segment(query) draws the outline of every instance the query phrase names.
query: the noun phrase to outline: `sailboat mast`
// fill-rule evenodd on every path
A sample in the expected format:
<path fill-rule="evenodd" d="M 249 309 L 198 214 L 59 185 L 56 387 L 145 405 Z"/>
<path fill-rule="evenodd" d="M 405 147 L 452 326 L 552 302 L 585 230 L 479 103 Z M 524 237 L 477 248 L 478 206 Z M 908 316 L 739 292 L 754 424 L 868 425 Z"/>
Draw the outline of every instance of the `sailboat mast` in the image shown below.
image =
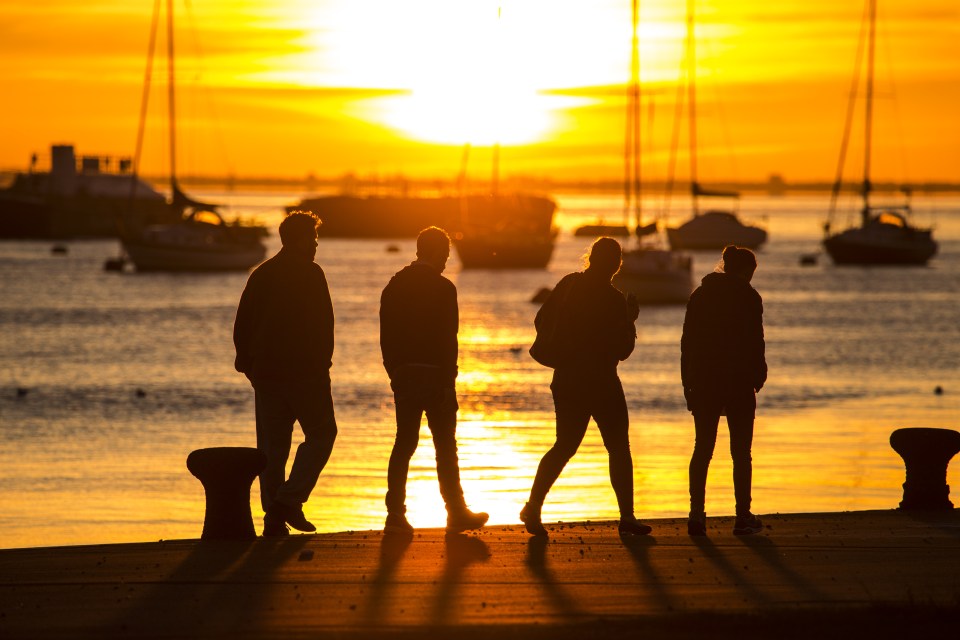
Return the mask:
<path fill-rule="evenodd" d="M 869 0 L 869 26 L 867 72 L 865 103 L 865 127 L 863 195 L 863 205 L 862 216 L 864 225 L 868 222 L 870 209 L 869 200 L 872 188 L 870 177 L 872 146 L 872 130 L 874 83 L 875 32 L 876 28 L 876 0 Z"/>
<path fill-rule="evenodd" d="M 176 121 L 175 96 L 174 17 L 173 0 L 167 0 L 167 57 L 168 79 L 168 120 L 170 163 L 170 175 L 171 187 L 174 193 L 177 189 L 176 180 L 176 138 L 175 125 Z"/>
<path fill-rule="evenodd" d="M 631 208 L 637 228 L 641 227 L 641 213 L 640 190 L 641 182 L 640 149 L 641 140 L 640 131 L 640 94 L 639 79 L 640 67 L 638 29 L 639 13 L 639 0 L 632 0 L 632 11 L 631 67 L 627 93 L 626 130 L 624 152 L 624 220 L 630 219 Z"/>
<path fill-rule="evenodd" d="M 687 78 L 689 113 L 689 149 L 692 211 L 694 216 L 699 215 L 698 198 L 700 187 L 698 183 L 697 162 L 697 139 L 696 86 L 696 70 L 695 21 L 694 17 L 695 9 L 695 0 L 687 0 Z"/>

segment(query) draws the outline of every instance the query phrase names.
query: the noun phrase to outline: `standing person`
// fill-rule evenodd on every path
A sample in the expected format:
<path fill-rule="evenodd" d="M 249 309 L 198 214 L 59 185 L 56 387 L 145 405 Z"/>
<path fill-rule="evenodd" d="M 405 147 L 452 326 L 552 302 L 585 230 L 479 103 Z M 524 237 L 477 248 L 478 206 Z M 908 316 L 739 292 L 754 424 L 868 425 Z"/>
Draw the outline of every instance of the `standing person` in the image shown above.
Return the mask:
<path fill-rule="evenodd" d="M 691 506 L 687 530 L 690 535 L 706 535 L 705 516 L 705 489 L 709 465 L 715 446 L 720 415 L 725 413 L 729 430 L 736 504 L 736 519 L 733 533 L 737 535 L 755 534 L 762 530 L 761 520 L 750 512 L 752 472 L 751 450 L 756 406 L 756 394 L 764 385 L 767 375 L 762 319 L 762 298 L 750 283 L 757 266 L 756 258 L 751 250 L 730 245 L 725 248 L 717 271 L 704 277 L 688 301 L 681 340 L 681 377 L 687 405 L 694 418 L 696 441 L 689 467 L 689 486 Z"/>
<path fill-rule="evenodd" d="M 313 213 L 293 212 L 280 223 L 281 250 L 253 271 L 241 296 L 234 327 L 235 367 L 250 380 L 255 392 L 257 447 L 266 454 L 267 464 L 260 476 L 261 504 L 265 512 L 263 536 L 288 536 L 287 524 L 300 531 L 311 532 L 317 528 L 305 518 L 303 507 L 330 455 L 337 433 L 331 390 L 330 371 L 334 346 L 334 313 L 324 271 L 313 261 L 317 250 L 317 228 L 321 223 Z M 285 470 L 291 447 L 294 421 L 299 421 L 305 439 L 297 449 L 289 477 L 285 481 Z"/>
<path fill-rule="evenodd" d="M 466 505 L 461 485 L 456 441 L 457 403 L 455 384 L 457 375 L 459 311 L 456 286 L 442 275 L 449 257 L 450 241 L 448 234 L 440 228 L 431 227 L 421 231 L 417 239 L 417 259 L 394 275 L 382 292 L 380 311 L 380 342 L 384 366 L 389 376 L 395 400 L 397 432 L 388 467 L 388 489 L 385 500 L 388 513 L 383 531 L 408 534 L 414 530 L 405 517 L 406 484 L 410 461 L 417 447 L 422 417 L 425 413 L 435 446 L 438 481 L 447 512 L 447 532 L 455 533 L 483 527 L 489 514 L 471 512 Z"/>
<path fill-rule="evenodd" d="M 595 241 L 591 248 L 586 270 L 566 275 L 557 285 L 538 313 L 535 322 L 538 332 L 550 331 L 556 358 L 551 386 L 556 411 L 556 442 L 540 462 L 528 500 L 519 517 L 530 534 L 544 536 L 548 534 L 541 521 L 541 510 L 545 497 L 584 437 L 591 417 L 595 420 L 608 453 L 610 477 L 620 511 L 619 530 L 621 534 L 644 535 L 652 531 L 649 526 L 639 523 L 634 516 L 633 467 L 629 441 L 629 417 L 622 385 L 617 372 L 618 362 L 628 358 L 635 346 L 636 334 L 634 323 L 639 313 L 639 307 L 634 297 L 627 298 L 610 283 L 623 262 L 621 245 L 613 238 L 603 237 Z"/>

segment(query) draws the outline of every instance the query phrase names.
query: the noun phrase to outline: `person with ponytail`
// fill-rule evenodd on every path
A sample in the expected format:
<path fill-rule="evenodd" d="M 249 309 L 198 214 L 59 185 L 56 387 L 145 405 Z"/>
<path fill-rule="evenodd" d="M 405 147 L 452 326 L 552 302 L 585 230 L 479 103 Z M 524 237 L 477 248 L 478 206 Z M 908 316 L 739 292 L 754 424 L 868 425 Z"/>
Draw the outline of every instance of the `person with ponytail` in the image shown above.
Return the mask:
<path fill-rule="evenodd" d="M 733 534 L 746 535 L 762 532 L 762 522 L 751 511 L 752 460 L 751 453 L 756 407 L 756 394 L 764 386 L 767 376 L 762 318 L 762 298 L 750 283 L 757 266 L 756 256 L 748 249 L 729 245 L 723 250 L 722 259 L 716 270 L 705 277 L 688 300 L 681 341 L 681 376 L 687 407 L 693 414 L 696 440 L 689 467 L 690 512 L 687 529 L 690 535 L 706 535 L 705 492 L 708 470 L 715 446 L 720 416 L 725 414 L 730 435 L 736 514 Z"/>

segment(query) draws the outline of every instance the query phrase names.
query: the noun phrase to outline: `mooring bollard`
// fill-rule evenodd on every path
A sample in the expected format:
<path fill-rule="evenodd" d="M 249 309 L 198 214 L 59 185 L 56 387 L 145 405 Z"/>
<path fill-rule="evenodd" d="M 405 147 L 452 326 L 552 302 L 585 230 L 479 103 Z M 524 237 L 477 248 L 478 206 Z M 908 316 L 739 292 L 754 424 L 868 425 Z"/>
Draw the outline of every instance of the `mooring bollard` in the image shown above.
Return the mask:
<path fill-rule="evenodd" d="M 949 499 L 949 487 L 946 482 L 947 467 L 951 459 L 960 449 L 960 433 L 954 430 L 929 428 L 903 428 L 893 432 L 890 437 L 890 445 L 904 460 L 906 468 L 906 479 L 903 485 L 903 499 L 900 504 L 900 509 L 911 510 L 945 510 L 952 509 L 954 505 Z"/>
<path fill-rule="evenodd" d="M 189 454 L 186 463 L 191 473 L 200 480 L 205 490 L 206 502 L 204 523 L 201 540 L 243 540 L 256 538 L 250 506 L 250 489 L 252 482 L 266 465 L 266 457 L 259 449 L 243 447 L 219 447 L 195 450 Z"/>

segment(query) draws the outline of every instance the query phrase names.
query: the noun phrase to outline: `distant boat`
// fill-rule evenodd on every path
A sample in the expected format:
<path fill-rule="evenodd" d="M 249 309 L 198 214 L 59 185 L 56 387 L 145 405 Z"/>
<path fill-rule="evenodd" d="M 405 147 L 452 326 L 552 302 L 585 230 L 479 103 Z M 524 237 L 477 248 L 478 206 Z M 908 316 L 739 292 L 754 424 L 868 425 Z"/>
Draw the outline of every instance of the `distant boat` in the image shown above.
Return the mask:
<path fill-rule="evenodd" d="M 699 197 L 712 197 L 738 201 L 739 193 L 731 191 L 708 190 L 699 185 L 697 171 L 697 156 L 696 49 L 694 0 L 687 0 L 687 51 L 686 55 L 689 114 L 689 136 L 690 186 L 693 217 L 675 228 L 667 228 L 667 238 L 672 249 L 679 250 L 720 250 L 730 244 L 755 249 L 767 240 L 767 232 L 763 228 L 745 223 L 739 219 L 735 207 L 727 210 L 712 210 L 701 213 L 699 207 Z"/>
<path fill-rule="evenodd" d="M 50 151 L 50 165 L 48 170 L 37 170 L 38 158 L 34 156 L 29 170 L 15 175 L 11 185 L 0 190 L 0 238 L 21 239 L 105 238 L 120 236 L 122 219 L 128 227 L 136 228 L 151 224 L 176 221 L 178 215 L 168 207 L 164 195 L 131 173 L 132 163 L 130 159 L 104 156 L 77 156 L 72 145 L 52 145 Z"/>
<path fill-rule="evenodd" d="M 133 227 L 126 226 L 121 236 L 122 249 L 138 271 L 241 271 L 249 269 L 263 260 L 266 250 L 262 240 L 267 230 L 257 226 L 227 225 L 217 210 L 216 205 L 196 201 L 182 192 L 176 180 L 175 89 L 175 68 L 173 38 L 173 5 L 169 2 L 167 14 L 167 59 L 169 80 L 168 89 L 168 123 L 170 130 L 170 175 L 172 199 L 168 206 L 176 215 L 176 219 L 158 224 Z M 145 121 L 141 118 L 138 135 L 138 144 L 134 164 L 134 174 L 137 166 Z M 158 27 L 159 11 L 154 14 L 152 31 L 155 36 Z M 153 59 L 152 50 L 149 55 L 150 65 Z"/>
<path fill-rule="evenodd" d="M 837 198 L 841 189 L 844 160 L 852 122 L 853 106 L 856 91 L 851 91 L 847 119 L 836 179 L 831 197 L 830 211 L 825 228 L 824 248 L 836 265 L 925 265 L 936 253 L 938 247 L 932 236 L 932 230 L 912 226 L 908 220 L 911 209 L 908 203 L 891 207 L 875 206 L 870 203 L 871 187 L 870 174 L 874 81 L 874 54 L 876 34 L 876 0 L 868 0 L 867 61 L 865 100 L 865 127 L 864 172 L 861 192 L 862 204 L 860 224 L 837 233 L 832 232 L 830 220 L 835 214 Z"/>
<path fill-rule="evenodd" d="M 552 200 L 523 194 L 494 195 L 465 197 L 461 199 L 461 215 L 459 227 L 451 237 L 463 269 L 544 269 L 551 259 L 557 233 L 553 225 L 553 216 L 556 206 Z"/>
<path fill-rule="evenodd" d="M 633 23 L 631 77 L 628 89 L 626 148 L 628 152 L 624 154 L 625 170 L 624 190 L 625 196 L 625 211 L 633 208 L 638 246 L 624 252 L 622 266 L 613 279 L 613 284 L 624 293 L 633 295 L 641 305 L 685 304 L 693 290 L 692 261 L 686 254 L 643 241 L 645 237 L 655 237 L 658 233 L 656 222 L 642 225 L 640 189 L 640 94 L 638 24 L 638 0 L 633 0 Z"/>
<path fill-rule="evenodd" d="M 604 236 L 611 237 L 629 237 L 632 233 L 628 225 L 624 224 L 607 224 L 602 221 L 598 221 L 597 223 L 587 224 L 576 228 L 574 232 L 574 236 L 581 237 L 600 237 Z"/>

